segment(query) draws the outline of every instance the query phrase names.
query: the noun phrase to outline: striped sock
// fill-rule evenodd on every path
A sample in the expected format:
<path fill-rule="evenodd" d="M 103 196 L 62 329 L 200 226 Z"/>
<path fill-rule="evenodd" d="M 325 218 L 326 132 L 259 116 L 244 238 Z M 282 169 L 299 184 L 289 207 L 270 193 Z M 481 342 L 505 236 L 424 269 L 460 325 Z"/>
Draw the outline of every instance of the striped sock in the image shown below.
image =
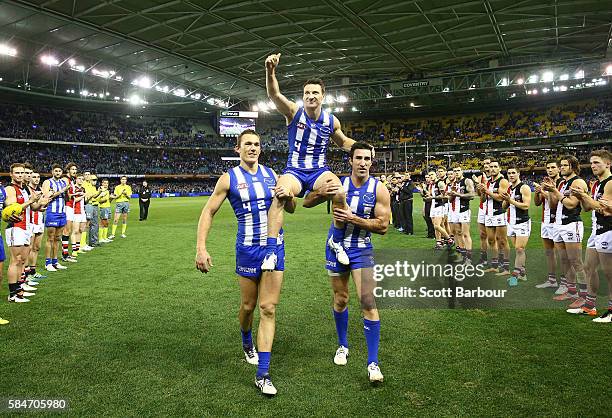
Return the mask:
<path fill-rule="evenodd" d="M 553 273 L 549 273 L 548 276 L 548 282 L 552 284 L 557 284 L 557 279 L 555 274 Z"/>
<path fill-rule="evenodd" d="M 73 243 L 72 245 L 72 249 L 73 253 L 77 253 L 78 252 L 80 248 L 79 247 L 79 243 Z"/>
<path fill-rule="evenodd" d="M 525 276 L 526 274 L 526 268 L 524 267 L 519 267 L 519 275 L 521 276 Z"/>
<path fill-rule="evenodd" d="M 585 299 L 585 303 L 584 306 L 589 309 L 594 309 L 596 306 L 596 295 L 587 294 Z"/>
<path fill-rule="evenodd" d="M 487 260 L 488 260 L 487 256 L 487 252 L 482 250 L 480 252 L 480 257 L 479 264 L 487 264 Z"/>
<path fill-rule="evenodd" d="M 502 266 L 504 271 L 509 271 L 510 267 L 510 263 L 509 259 L 505 259 L 504 257 L 502 264 Z"/>
<path fill-rule="evenodd" d="M 567 285 L 569 295 L 574 296 L 578 295 L 577 294 L 577 292 L 576 283 L 572 283 L 568 282 Z"/>
<path fill-rule="evenodd" d="M 567 281 L 566 277 L 563 275 L 561 275 L 560 278 L 560 285 L 562 286 L 566 286 L 566 288 L 568 284 Z"/>
<path fill-rule="evenodd" d="M 609 299 L 608 302 L 608 310 L 612 310 L 612 299 Z"/>
<path fill-rule="evenodd" d="M 578 293 L 580 297 L 585 298 L 586 298 L 587 294 L 587 285 L 583 283 L 579 283 L 578 285 L 579 289 Z"/>
<path fill-rule="evenodd" d="M 63 257 L 67 257 L 69 254 L 69 237 L 67 236 L 62 236 L 62 255 Z"/>

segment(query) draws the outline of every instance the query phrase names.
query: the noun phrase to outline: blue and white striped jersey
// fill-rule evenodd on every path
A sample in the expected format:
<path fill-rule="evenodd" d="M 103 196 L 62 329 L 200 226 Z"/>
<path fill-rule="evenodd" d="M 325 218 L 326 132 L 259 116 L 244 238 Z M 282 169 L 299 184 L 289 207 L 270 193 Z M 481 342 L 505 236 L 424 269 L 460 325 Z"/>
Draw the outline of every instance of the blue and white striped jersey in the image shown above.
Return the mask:
<path fill-rule="evenodd" d="M 367 181 L 362 186 L 358 188 L 353 185 L 350 176 L 340 178 L 346 194 L 347 203 L 353 213 L 358 216 L 364 219 L 371 219 L 374 215 L 374 209 L 377 200 L 376 195 L 378 180 L 373 177 L 369 177 Z M 353 224 L 347 224 L 344 237 L 343 244 L 344 248 L 361 248 L 368 249 L 372 248 L 371 239 L 371 232 L 360 228 Z"/>
<path fill-rule="evenodd" d="M 318 169 L 327 167 L 326 154 L 328 144 L 333 131 L 333 115 L 322 110 L 318 120 L 314 121 L 309 118 L 306 114 L 303 107 L 300 107 L 288 127 L 288 135 L 289 149 L 287 165 L 288 168 L 306 169 Z"/>
<path fill-rule="evenodd" d="M 268 219 L 267 215 L 273 199 L 273 189 L 276 183 L 273 171 L 269 168 L 259 164 L 257 174 L 250 174 L 239 165 L 229 171 L 230 179 L 230 188 L 228 198 L 238 221 L 238 227 L 236 243 L 245 246 L 265 246 L 267 238 Z M 282 229 L 277 243 L 282 243 Z"/>
<path fill-rule="evenodd" d="M 48 214 L 61 214 L 65 212 L 65 198 L 63 194 L 61 194 L 54 199 L 48 204 L 46 212 Z M 63 179 L 57 180 L 51 177 L 49 180 L 50 192 L 54 193 L 58 192 L 66 187 L 66 183 Z"/>

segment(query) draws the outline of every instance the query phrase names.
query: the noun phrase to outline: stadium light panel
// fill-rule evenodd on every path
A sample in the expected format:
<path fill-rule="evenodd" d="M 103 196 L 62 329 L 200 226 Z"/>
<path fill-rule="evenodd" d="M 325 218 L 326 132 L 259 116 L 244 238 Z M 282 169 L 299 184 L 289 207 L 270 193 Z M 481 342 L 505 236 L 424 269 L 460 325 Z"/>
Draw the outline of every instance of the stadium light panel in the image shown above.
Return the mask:
<path fill-rule="evenodd" d="M 147 89 L 151 88 L 152 86 L 151 80 L 147 77 L 143 76 L 133 81 L 132 84 L 139 87 Z"/>
<path fill-rule="evenodd" d="M 252 107 L 252 111 L 257 112 L 259 111 L 259 107 L 257 105 L 253 105 Z"/>
<path fill-rule="evenodd" d="M 129 103 L 133 105 L 140 105 L 142 101 L 138 95 L 132 95 L 129 99 Z"/>
<path fill-rule="evenodd" d="M 547 93 L 551 90 L 550 89 L 546 87 L 545 87 L 542 89 L 542 93 L 546 94 Z"/>
<path fill-rule="evenodd" d="M 551 71 L 547 71 L 542 74 L 542 78 L 541 81 L 544 82 L 552 82 L 554 79 L 554 73 Z"/>
<path fill-rule="evenodd" d="M 345 103 L 349 100 L 348 99 L 345 95 L 339 95 L 336 100 L 337 100 L 338 103 Z"/>
<path fill-rule="evenodd" d="M 74 67 L 76 65 L 76 61 L 72 58 L 70 60 L 69 58 L 68 64 L 72 67 Z"/>
<path fill-rule="evenodd" d="M 390 93 L 387 93 L 386 96 L 387 99 L 391 98 L 394 96 Z"/>
<path fill-rule="evenodd" d="M 178 97 L 185 97 L 186 93 L 184 89 L 180 88 L 173 90 L 173 94 Z"/>
<path fill-rule="evenodd" d="M 451 90 L 447 87 L 446 86 L 443 90 L 444 93 L 445 91 L 445 93 L 450 91 Z"/>
<path fill-rule="evenodd" d="M 331 95 L 327 95 L 325 98 L 324 103 L 327 104 L 333 104 L 335 100 L 333 96 Z"/>
<path fill-rule="evenodd" d="M 16 49 L 4 44 L 0 44 L 0 55 L 13 56 L 13 57 L 17 55 L 17 51 Z"/>
<path fill-rule="evenodd" d="M 568 89 L 567 86 L 563 85 L 559 87 L 559 90 L 562 92 L 568 91 L 566 90 Z"/>
<path fill-rule="evenodd" d="M 609 76 L 612 75 L 612 64 L 607 66 L 605 71 L 605 75 Z"/>
<path fill-rule="evenodd" d="M 559 76 L 559 80 L 561 81 L 565 81 L 569 80 L 569 74 L 563 74 Z"/>
<path fill-rule="evenodd" d="M 81 92 L 80 90 L 80 95 L 81 95 L 85 97 L 87 97 L 89 94 L 88 90 L 82 90 Z"/>
<path fill-rule="evenodd" d="M 584 79 L 585 75 L 584 70 L 580 70 L 576 72 L 574 76 L 575 79 Z"/>
<path fill-rule="evenodd" d="M 522 78 L 518 78 L 516 81 L 517 86 L 518 85 L 520 85 L 524 84 L 524 79 Z"/>
<path fill-rule="evenodd" d="M 538 76 L 534 74 L 532 75 L 530 75 L 527 81 L 528 84 L 536 83 L 538 80 Z"/>
<path fill-rule="evenodd" d="M 500 86 L 503 86 L 504 87 L 509 85 L 508 79 L 506 78 L 502 78 L 500 82 Z"/>
<path fill-rule="evenodd" d="M 410 102 L 410 107 L 415 107 L 415 103 L 414 102 Z"/>
<path fill-rule="evenodd" d="M 533 95 L 537 95 L 538 94 L 538 90 L 537 89 L 533 89 L 532 92 Z"/>
<path fill-rule="evenodd" d="M 51 66 L 57 66 L 59 65 L 59 61 L 54 57 L 49 55 L 45 55 L 41 56 L 41 62 L 44 64 Z"/>
<path fill-rule="evenodd" d="M 344 108 L 342 107 L 336 107 L 334 110 L 334 112 L 338 112 L 337 113 L 345 111 L 344 110 Z"/>

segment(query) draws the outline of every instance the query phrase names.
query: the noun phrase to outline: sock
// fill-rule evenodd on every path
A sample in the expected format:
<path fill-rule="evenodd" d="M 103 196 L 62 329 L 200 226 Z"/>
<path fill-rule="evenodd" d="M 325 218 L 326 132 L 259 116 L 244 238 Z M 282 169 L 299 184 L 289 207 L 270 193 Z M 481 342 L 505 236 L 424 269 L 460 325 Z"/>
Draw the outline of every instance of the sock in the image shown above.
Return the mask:
<path fill-rule="evenodd" d="M 125 234 L 127 228 L 127 224 L 122 224 L 122 230 L 121 228 L 122 234 Z"/>
<path fill-rule="evenodd" d="M 112 226 L 111 235 L 113 235 L 114 236 L 116 232 L 117 226 L 118 225 L 114 224 Z"/>
<path fill-rule="evenodd" d="M 258 364 L 257 377 L 259 378 L 267 374 L 268 374 L 271 354 L 270 352 L 258 352 L 258 356 L 259 360 Z"/>
<path fill-rule="evenodd" d="M 51 259 L 51 264 L 54 265 L 58 264 L 58 259 L 54 258 L 55 259 Z"/>
<path fill-rule="evenodd" d="M 340 228 L 338 228 L 333 225 L 332 226 L 332 238 L 334 242 L 339 243 L 344 239 L 344 227 Z"/>
<path fill-rule="evenodd" d="M 557 282 L 556 275 L 553 273 L 549 273 L 548 276 L 548 281 L 552 284 L 556 284 Z"/>
<path fill-rule="evenodd" d="M 15 296 L 20 290 L 20 285 L 17 283 L 9 283 L 9 289 L 10 297 Z"/>
<path fill-rule="evenodd" d="M 69 237 L 64 235 L 62 237 L 62 255 L 63 257 L 67 257 L 69 254 Z"/>
<path fill-rule="evenodd" d="M 436 246 L 438 247 L 442 247 L 443 243 L 443 241 L 441 240 L 437 240 L 436 242 Z"/>
<path fill-rule="evenodd" d="M 87 231 L 86 231 L 82 233 L 82 236 L 80 242 L 80 246 L 81 248 L 87 246 L 87 235 L 88 235 Z"/>
<path fill-rule="evenodd" d="M 470 259 L 471 261 L 472 255 L 472 251 L 470 248 L 469 250 L 465 250 L 464 257 L 466 259 Z"/>
<path fill-rule="evenodd" d="M 482 262 L 486 262 L 488 259 L 487 251 L 483 250 L 481 250 L 480 253 L 480 261 Z"/>
<path fill-rule="evenodd" d="M 521 276 L 525 276 L 526 274 L 526 268 L 524 267 L 520 267 L 518 268 L 519 272 L 520 277 Z"/>
<path fill-rule="evenodd" d="M 512 272 L 512 276 L 517 276 L 517 278 L 520 274 L 520 269 L 516 267 L 515 267 Z"/>
<path fill-rule="evenodd" d="M 502 266 L 503 270 L 505 271 L 509 271 L 509 268 L 510 264 L 509 259 L 503 259 Z"/>
<path fill-rule="evenodd" d="M 368 366 L 371 362 L 378 363 L 378 353 L 380 337 L 380 320 L 375 321 L 369 320 L 364 318 L 364 332 L 366 340 L 368 351 L 368 358 L 367 362 Z"/>
<path fill-rule="evenodd" d="M 495 258 L 491 260 L 491 267 L 495 269 L 499 268 L 498 267 L 498 262 L 499 262 L 498 258 Z"/>
<path fill-rule="evenodd" d="M 560 278 L 560 285 L 562 286 L 566 286 L 567 288 L 567 280 L 565 276 L 563 275 L 561 275 Z"/>
<path fill-rule="evenodd" d="M 585 299 L 585 302 L 584 306 L 589 309 L 594 309 L 596 306 L 596 300 L 597 296 L 595 295 L 588 294 Z"/>
<path fill-rule="evenodd" d="M 612 299 L 609 299 L 608 302 L 608 310 L 611 311 L 612 311 Z"/>
<path fill-rule="evenodd" d="M 30 276 L 31 274 L 31 270 L 29 266 L 25 266 L 24 270 L 24 274 L 26 278 Z"/>
<path fill-rule="evenodd" d="M 581 298 L 586 298 L 587 296 L 587 285 L 584 283 L 579 283 L 578 286 L 579 290 L 578 293 Z"/>
<path fill-rule="evenodd" d="M 338 339 L 338 345 L 343 346 L 348 348 L 347 334 L 348 332 L 348 307 L 342 312 L 337 312 L 332 308 L 335 322 Z"/>
<path fill-rule="evenodd" d="M 77 254 L 75 253 L 79 252 L 80 248 L 80 244 L 78 243 L 74 243 L 73 242 L 72 247 L 73 254 Z"/>
<path fill-rule="evenodd" d="M 36 266 L 34 265 L 35 266 L 30 266 L 30 273 L 32 276 L 36 275 Z"/>
<path fill-rule="evenodd" d="M 253 345 L 252 340 L 252 330 L 250 329 L 247 331 L 245 331 L 241 329 L 242 338 L 242 342 L 243 346 L 250 347 L 254 346 Z"/>
<path fill-rule="evenodd" d="M 99 236 L 100 241 L 105 239 L 104 234 L 104 232 L 105 228 L 101 227 L 100 227 L 98 232 Z"/>
<path fill-rule="evenodd" d="M 572 283 L 568 282 L 567 285 L 569 295 L 574 296 L 578 295 L 577 294 L 577 292 L 576 283 Z"/>
<path fill-rule="evenodd" d="M 46 258 L 45 261 L 45 266 L 47 266 L 51 264 L 52 264 L 52 259 L 50 258 Z"/>

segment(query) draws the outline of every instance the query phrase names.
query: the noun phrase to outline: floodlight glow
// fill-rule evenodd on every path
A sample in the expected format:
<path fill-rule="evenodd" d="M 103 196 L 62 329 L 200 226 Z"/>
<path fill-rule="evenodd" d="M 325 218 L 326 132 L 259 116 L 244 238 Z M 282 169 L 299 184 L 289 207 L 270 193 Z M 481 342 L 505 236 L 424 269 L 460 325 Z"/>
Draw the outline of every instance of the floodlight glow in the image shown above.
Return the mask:
<path fill-rule="evenodd" d="M 128 100 L 130 104 L 134 105 L 138 105 L 141 104 L 142 100 L 141 99 L 138 95 L 132 95 Z"/>
<path fill-rule="evenodd" d="M 473 83 L 468 89 L 468 90 L 472 90 L 475 89 L 475 85 Z"/>
<path fill-rule="evenodd" d="M 585 75 L 584 70 L 580 70 L 576 72 L 574 76 L 575 79 L 584 79 Z"/>
<path fill-rule="evenodd" d="M 451 90 L 447 87 L 446 86 L 443 90 L 443 92 L 448 92 Z"/>
<path fill-rule="evenodd" d="M 355 112 L 355 111 L 359 111 L 358 110 L 357 108 L 353 106 L 351 109 L 351 110 Z"/>
<path fill-rule="evenodd" d="M 544 87 L 542 90 L 542 93 L 546 94 L 547 93 L 550 91 L 549 88 Z"/>
<path fill-rule="evenodd" d="M 559 87 L 559 90 L 562 92 L 568 91 L 566 90 L 568 89 L 567 86 L 563 85 Z"/>
<path fill-rule="evenodd" d="M 327 104 L 333 104 L 334 102 L 334 97 L 331 95 L 327 95 L 325 98 L 324 103 Z"/>
<path fill-rule="evenodd" d="M 17 51 L 16 49 L 4 44 L 0 44 L 0 55 L 15 56 L 17 55 Z"/>
<path fill-rule="evenodd" d="M 534 74 L 532 75 L 530 75 L 527 81 L 528 84 L 536 83 L 538 80 L 538 76 Z"/>
<path fill-rule="evenodd" d="M 180 97 L 185 97 L 186 93 L 184 89 L 180 88 L 176 89 L 173 92 L 174 95 Z"/>
<path fill-rule="evenodd" d="M 609 76 L 612 75 L 612 64 L 607 66 L 605 71 L 605 75 Z"/>
<path fill-rule="evenodd" d="M 344 108 L 342 107 L 336 107 L 334 111 L 337 112 L 343 112 L 344 110 Z"/>
<path fill-rule="evenodd" d="M 109 71 L 103 70 L 99 70 L 94 68 L 94 69 L 91 70 L 91 73 L 96 76 L 98 76 L 102 78 L 109 78 L 111 75 Z"/>
<path fill-rule="evenodd" d="M 75 60 L 71 58 L 68 62 L 71 67 L 74 67 L 76 65 L 76 61 Z"/>
<path fill-rule="evenodd" d="M 272 110 L 276 109 L 276 106 L 274 102 L 270 101 L 267 104 L 268 108 Z"/>
<path fill-rule="evenodd" d="M 113 100 L 117 101 L 120 100 L 120 97 L 116 96 L 114 96 Z"/>
<path fill-rule="evenodd" d="M 257 112 L 259 111 L 259 107 L 257 105 L 253 105 L 252 107 L 252 111 Z"/>
<path fill-rule="evenodd" d="M 133 81 L 132 84 L 139 87 L 148 89 L 152 87 L 152 85 L 151 81 L 148 77 L 144 76 L 141 77 Z"/>
<path fill-rule="evenodd" d="M 532 92 L 533 95 L 537 95 L 538 94 L 538 90 L 537 89 L 533 89 Z"/>
<path fill-rule="evenodd" d="M 544 82 L 552 82 L 554 78 L 554 73 L 551 71 L 547 71 L 542 74 L 542 78 L 541 81 Z"/>
<path fill-rule="evenodd" d="M 563 74 L 559 76 L 559 80 L 561 81 L 565 81 L 569 80 L 569 74 Z"/>
<path fill-rule="evenodd" d="M 516 84 L 521 85 L 524 83 L 524 79 L 523 78 L 519 78 L 516 80 Z"/>
<path fill-rule="evenodd" d="M 387 97 L 388 99 L 393 97 L 394 96 L 390 93 L 387 93 L 386 95 L 386 99 Z"/>
<path fill-rule="evenodd" d="M 85 97 L 89 95 L 89 94 L 88 90 L 82 90 L 81 92 L 80 90 L 80 95 L 81 95 Z"/>
<path fill-rule="evenodd" d="M 266 112 L 268 111 L 268 107 L 266 103 L 262 102 L 259 102 L 258 105 L 259 109 L 264 112 Z"/>
<path fill-rule="evenodd" d="M 410 107 L 415 107 L 415 103 L 413 102 L 411 102 L 410 105 Z"/>
<path fill-rule="evenodd" d="M 41 62 L 44 64 L 51 66 L 57 66 L 59 65 L 59 61 L 54 57 L 48 55 L 45 55 L 41 56 Z"/>
<path fill-rule="evenodd" d="M 509 85 L 508 79 L 506 78 L 502 78 L 500 82 L 500 86 L 504 86 L 504 87 Z"/>
<path fill-rule="evenodd" d="M 343 95 L 339 95 L 336 100 L 337 100 L 338 103 L 345 103 L 349 100 L 348 99 L 347 97 Z"/>

